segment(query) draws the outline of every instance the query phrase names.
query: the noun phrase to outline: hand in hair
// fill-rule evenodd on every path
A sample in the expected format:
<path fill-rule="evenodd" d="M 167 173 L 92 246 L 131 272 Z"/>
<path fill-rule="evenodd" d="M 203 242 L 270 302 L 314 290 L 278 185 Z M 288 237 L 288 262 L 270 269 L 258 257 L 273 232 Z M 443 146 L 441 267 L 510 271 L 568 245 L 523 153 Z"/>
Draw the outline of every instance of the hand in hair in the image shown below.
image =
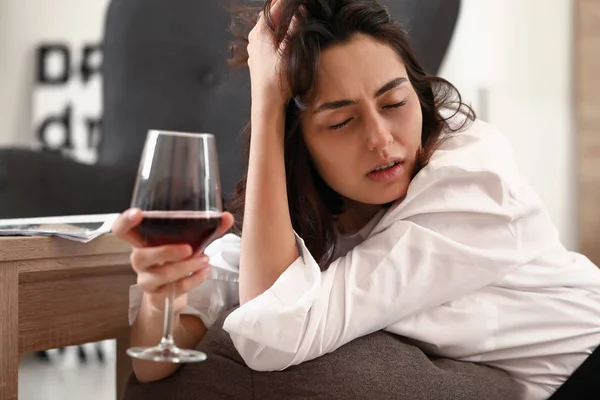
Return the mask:
<path fill-rule="evenodd" d="M 284 77 L 282 65 L 282 57 L 286 49 L 286 38 L 293 33 L 296 22 L 296 17 L 292 18 L 285 28 L 279 24 L 284 23 L 286 18 L 282 18 L 282 5 L 285 0 L 273 0 L 259 16 L 257 23 L 248 36 L 248 65 L 250 70 L 251 84 L 253 102 L 265 100 L 269 102 L 276 101 L 285 106 L 290 96 L 289 86 Z M 278 42 L 276 33 L 279 29 L 288 29 L 283 41 Z"/>

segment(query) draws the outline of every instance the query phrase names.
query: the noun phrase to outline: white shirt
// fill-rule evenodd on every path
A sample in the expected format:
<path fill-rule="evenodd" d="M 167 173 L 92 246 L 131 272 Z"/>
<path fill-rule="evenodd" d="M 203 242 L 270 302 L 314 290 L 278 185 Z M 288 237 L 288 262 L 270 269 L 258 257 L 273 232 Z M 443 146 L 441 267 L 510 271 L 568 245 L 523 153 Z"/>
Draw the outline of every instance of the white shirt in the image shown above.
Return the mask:
<path fill-rule="evenodd" d="M 464 131 L 449 138 L 435 153 L 430 162 L 411 182 L 406 196 L 357 235 L 342 241 L 347 245 L 326 271 L 322 272 L 301 239 L 297 237 L 300 255 L 268 290 L 231 313 L 223 324 L 248 367 L 261 371 L 280 370 L 331 352 L 354 339 L 381 329 L 410 338 L 428 354 L 490 365 L 506 371 L 520 384 L 524 399 L 547 399 L 600 343 L 600 270 L 584 256 L 568 251 L 561 245 L 558 234 L 541 202 L 520 174 L 507 140 L 487 124 L 477 121 Z M 187 313 L 198 315 L 209 327 L 225 309 L 237 304 L 236 270 L 239 264 L 240 238 L 228 235 L 208 246 L 206 252 L 212 259 L 214 278 L 190 292 Z M 134 319 L 139 306 L 140 290 L 133 286 L 130 320 Z"/>

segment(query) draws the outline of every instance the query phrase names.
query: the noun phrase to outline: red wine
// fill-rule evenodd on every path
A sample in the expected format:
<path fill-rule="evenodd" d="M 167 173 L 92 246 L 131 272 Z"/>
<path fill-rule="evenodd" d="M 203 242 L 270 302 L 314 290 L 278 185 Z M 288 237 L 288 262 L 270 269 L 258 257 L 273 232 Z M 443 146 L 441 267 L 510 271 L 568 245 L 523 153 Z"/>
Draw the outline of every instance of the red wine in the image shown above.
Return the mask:
<path fill-rule="evenodd" d="M 220 227 L 223 215 L 219 212 L 187 211 L 143 211 L 143 221 L 134 229 L 145 242 L 148 246 L 158 246 L 170 244 L 188 244 L 192 247 L 194 252 L 205 247 L 214 237 Z"/>

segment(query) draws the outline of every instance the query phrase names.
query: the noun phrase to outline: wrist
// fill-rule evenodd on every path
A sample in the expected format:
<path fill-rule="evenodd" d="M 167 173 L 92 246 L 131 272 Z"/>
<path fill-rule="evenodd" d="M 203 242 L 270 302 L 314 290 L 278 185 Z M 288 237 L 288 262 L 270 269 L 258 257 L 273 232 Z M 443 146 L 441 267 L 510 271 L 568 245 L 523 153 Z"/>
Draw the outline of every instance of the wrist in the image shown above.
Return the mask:
<path fill-rule="evenodd" d="M 263 89 L 261 90 L 253 90 L 251 94 L 252 104 L 251 102 L 252 111 L 261 111 L 266 110 L 272 112 L 278 110 L 285 111 L 287 103 L 287 99 L 280 90 L 273 90 Z"/>
<path fill-rule="evenodd" d="M 283 139 L 284 135 L 285 121 L 285 107 L 276 101 L 271 103 L 256 103 L 252 105 L 251 114 L 251 131 L 253 137 L 268 135 L 269 137 L 274 135 L 279 138 Z"/>
<path fill-rule="evenodd" d="M 165 310 L 155 306 L 152 302 L 147 294 L 143 294 L 142 303 L 140 309 L 140 313 L 142 313 L 148 318 L 155 320 L 164 320 Z M 176 313 L 174 317 L 178 318 L 178 313 Z"/>

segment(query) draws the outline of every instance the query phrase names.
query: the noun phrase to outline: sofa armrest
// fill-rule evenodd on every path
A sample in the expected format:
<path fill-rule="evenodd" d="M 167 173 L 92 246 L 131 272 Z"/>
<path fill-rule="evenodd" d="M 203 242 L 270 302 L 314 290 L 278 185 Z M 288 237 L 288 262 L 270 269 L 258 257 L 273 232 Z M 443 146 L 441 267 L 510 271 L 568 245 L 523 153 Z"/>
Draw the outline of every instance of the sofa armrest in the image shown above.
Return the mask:
<path fill-rule="evenodd" d="M 126 170 L 118 167 L 101 165 L 88 165 L 64 158 L 57 154 L 40 152 L 23 149 L 0 149 L 0 218 L 20 218 L 49 216 L 113 213 L 122 211 L 129 206 L 135 179 L 135 171 Z"/>

